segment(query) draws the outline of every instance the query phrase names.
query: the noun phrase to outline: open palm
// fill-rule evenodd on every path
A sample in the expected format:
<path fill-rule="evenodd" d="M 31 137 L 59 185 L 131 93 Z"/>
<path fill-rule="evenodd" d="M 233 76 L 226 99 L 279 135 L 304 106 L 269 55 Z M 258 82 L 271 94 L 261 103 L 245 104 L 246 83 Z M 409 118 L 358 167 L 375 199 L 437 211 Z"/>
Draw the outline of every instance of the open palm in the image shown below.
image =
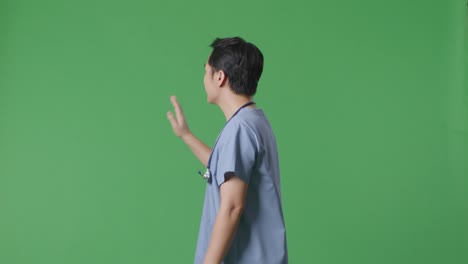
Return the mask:
<path fill-rule="evenodd" d="M 181 137 L 182 137 L 190 133 L 186 120 L 181 107 L 178 101 L 177 100 L 176 96 L 171 96 L 171 98 L 170 99 L 173 105 L 175 113 L 175 117 L 171 111 L 167 112 L 167 117 L 172 126 L 174 132 L 176 136 Z"/>

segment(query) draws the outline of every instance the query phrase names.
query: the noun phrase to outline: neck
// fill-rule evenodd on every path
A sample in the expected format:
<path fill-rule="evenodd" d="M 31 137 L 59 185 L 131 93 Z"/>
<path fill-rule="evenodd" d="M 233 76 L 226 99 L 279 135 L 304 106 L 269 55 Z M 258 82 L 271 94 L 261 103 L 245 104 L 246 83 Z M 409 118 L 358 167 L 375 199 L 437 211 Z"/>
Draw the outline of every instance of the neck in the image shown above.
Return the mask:
<path fill-rule="evenodd" d="M 223 112 L 225 116 L 226 120 L 229 120 L 240 107 L 249 102 L 253 100 L 253 98 L 246 96 L 241 96 L 235 95 L 237 96 L 229 96 L 231 97 L 225 99 L 218 103 L 218 105 Z M 253 108 L 256 106 L 252 105 L 250 105 L 246 107 L 249 108 Z"/>

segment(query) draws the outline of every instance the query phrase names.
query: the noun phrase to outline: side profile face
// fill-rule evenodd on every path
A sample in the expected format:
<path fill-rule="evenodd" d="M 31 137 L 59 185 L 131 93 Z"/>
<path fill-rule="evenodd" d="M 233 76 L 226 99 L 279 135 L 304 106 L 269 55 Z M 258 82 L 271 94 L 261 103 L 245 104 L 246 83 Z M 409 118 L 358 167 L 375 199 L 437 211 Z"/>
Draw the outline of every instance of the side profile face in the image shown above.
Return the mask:
<path fill-rule="evenodd" d="M 207 99 L 208 103 L 216 103 L 219 93 L 219 85 L 218 78 L 219 73 L 213 73 L 214 69 L 210 66 L 208 62 L 205 63 L 204 85 L 207 96 Z"/>

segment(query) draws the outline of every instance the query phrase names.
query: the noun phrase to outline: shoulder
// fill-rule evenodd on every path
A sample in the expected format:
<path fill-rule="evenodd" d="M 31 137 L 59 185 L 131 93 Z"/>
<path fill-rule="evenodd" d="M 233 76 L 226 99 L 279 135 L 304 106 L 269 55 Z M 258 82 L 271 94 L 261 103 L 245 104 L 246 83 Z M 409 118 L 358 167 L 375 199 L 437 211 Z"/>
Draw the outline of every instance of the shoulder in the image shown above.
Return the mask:
<path fill-rule="evenodd" d="M 266 119 L 262 109 L 256 108 L 246 108 L 248 109 L 243 109 L 239 114 L 232 119 L 232 126 L 235 128 L 246 128 L 254 132 L 260 129 L 259 128 L 259 127 Z"/>
<path fill-rule="evenodd" d="M 231 120 L 225 127 L 226 133 L 232 136 L 240 135 L 245 136 L 254 136 L 258 133 L 257 128 L 255 125 L 255 120 L 251 118 L 246 118 L 243 116 L 237 116 Z"/>
<path fill-rule="evenodd" d="M 223 133 L 223 139 L 226 140 L 231 140 L 237 138 L 255 137 L 256 131 L 255 133 L 255 128 L 252 123 L 247 120 L 241 119 L 237 119 L 237 118 L 230 121 L 223 130 L 222 135 Z"/>
<path fill-rule="evenodd" d="M 241 141 L 245 143 L 246 141 L 250 141 L 251 143 L 255 143 L 255 145 L 259 145 L 261 135 L 265 133 L 267 129 L 268 122 L 262 110 L 257 108 L 251 108 L 240 111 L 238 115 L 234 116 L 225 126 L 222 131 L 219 140 L 222 145 L 225 142 Z"/>

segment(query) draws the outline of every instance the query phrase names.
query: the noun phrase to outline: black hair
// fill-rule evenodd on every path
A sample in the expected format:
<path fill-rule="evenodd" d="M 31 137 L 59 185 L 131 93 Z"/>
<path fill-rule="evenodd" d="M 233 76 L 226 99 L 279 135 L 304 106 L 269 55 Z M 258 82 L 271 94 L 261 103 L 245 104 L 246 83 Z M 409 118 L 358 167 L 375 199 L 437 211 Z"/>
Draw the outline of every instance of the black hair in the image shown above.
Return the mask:
<path fill-rule="evenodd" d="M 254 45 L 246 41 L 239 37 L 233 37 L 231 38 L 216 38 L 210 46 L 214 49 L 213 50 L 208 60 L 208 64 L 216 71 L 221 70 L 226 74 L 229 84 L 234 93 L 242 95 L 252 96 L 256 93 L 258 82 L 261 76 L 263 69 L 263 55 L 259 49 Z"/>

